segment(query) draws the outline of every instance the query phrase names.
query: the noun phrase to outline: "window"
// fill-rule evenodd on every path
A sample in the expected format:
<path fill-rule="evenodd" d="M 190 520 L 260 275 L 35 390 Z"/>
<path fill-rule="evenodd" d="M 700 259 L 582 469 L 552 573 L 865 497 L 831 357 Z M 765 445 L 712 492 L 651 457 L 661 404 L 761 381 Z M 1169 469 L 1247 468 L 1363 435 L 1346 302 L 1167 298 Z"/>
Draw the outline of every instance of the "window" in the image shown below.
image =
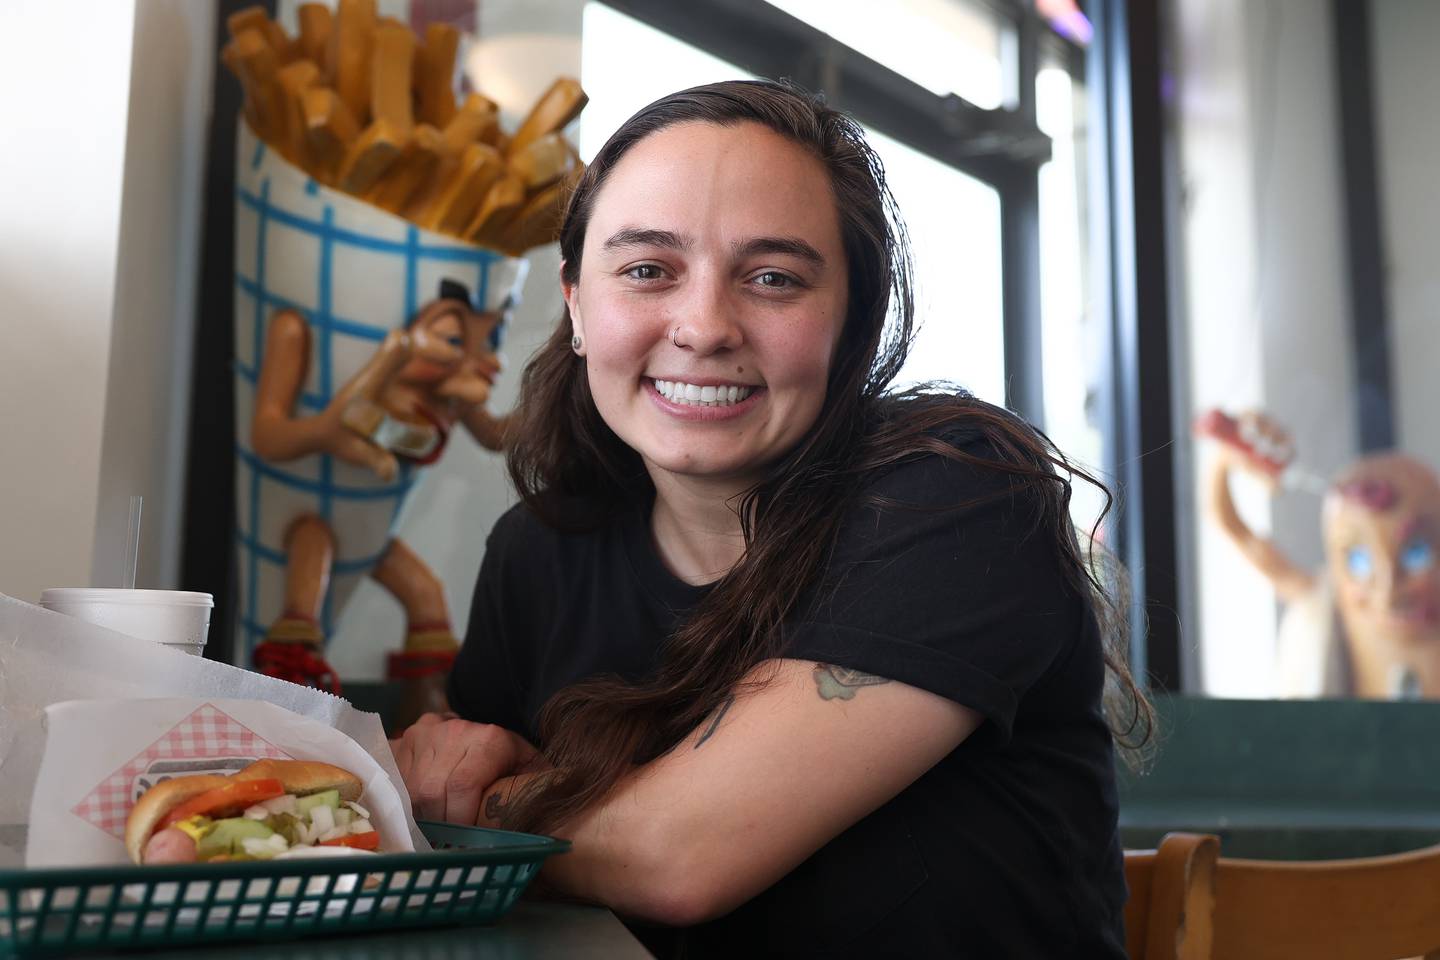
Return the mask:
<path fill-rule="evenodd" d="M 1440 85 L 1423 55 L 1424 39 L 1440 27 L 1440 12 L 1426 4 L 1339 5 L 1327 19 L 1273 5 L 1246 6 L 1219 18 L 1200 0 L 1174 0 L 1178 25 L 1176 161 L 1185 192 L 1173 215 L 1183 246 L 1183 362 L 1191 435 L 1181 516 L 1191 521 L 1191 630 L 1197 655 L 1189 687 L 1198 693 L 1235 698 L 1354 696 L 1369 699 L 1440 699 L 1440 431 L 1435 428 L 1437 335 L 1433 254 L 1437 239 L 1432 169 L 1440 152 L 1431 105 Z M 1256 468 L 1256 457 L 1289 463 L 1285 470 Z"/>
<path fill-rule="evenodd" d="M 958 0 L 890 0 L 880 16 L 874 3 L 867 0 L 768 0 L 772 5 L 826 33 L 830 37 L 939 96 L 954 94 L 984 110 L 1014 105 L 1014 84 L 1008 81 L 1007 54 L 1013 57 L 1014 29 L 982 7 Z"/>
<path fill-rule="evenodd" d="M 1051 141 L 1051 159 L 1038 170 L 1043 377 L 1044 381 L 1044 428 L 1054 443 L 1076 464 L 1113 486 L 1105 462 L 1104 439 L 1096 397 L 1105 386 L 1098 379 L 1105 367 L 1100 357 L 1106 343 L 1103 328 L 1108 319 L 1098 315 L 1087 295 L 1089 272 L 1085 241 L 1087 227 L 1083 202 L 1086 186 L 1084 124 L 1087 101 L 1083 83 L 1066 69 L 1056 46 L 1049 46 L 1036 80 L 1037 123 Z M 1103 506 L 1104 494 L 1092 485 L 1081 483 L 1073 486 L 1072 517 L 1083 530 L 1091 531 Z"/>
<path fill-rule="evenodd" d="M 866 130 L 885 165 L 889 182 L 906 223 L 913 248 L 916 283 L 914 292 L 918 330 L 910 354 L 894 385 L 900 387 L 931 380 L 954 382 L 991 403 L 1004 404 L 1005 376 L 1000 245 L 1000 202 L 994 188 L 885 135 Z"/>

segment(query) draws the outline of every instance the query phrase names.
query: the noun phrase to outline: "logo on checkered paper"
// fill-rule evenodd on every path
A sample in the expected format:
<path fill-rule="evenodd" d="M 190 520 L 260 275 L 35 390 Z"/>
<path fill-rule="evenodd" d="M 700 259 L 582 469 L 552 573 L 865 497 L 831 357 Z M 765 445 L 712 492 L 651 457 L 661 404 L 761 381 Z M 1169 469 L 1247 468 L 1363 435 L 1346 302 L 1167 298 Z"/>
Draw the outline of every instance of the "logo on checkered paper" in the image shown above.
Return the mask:
<path fill-rule="evenodd" d="M 229 774 L 261 758 L 291 759 L 287 754 L 212 704 L 207 703 L 183 719 L 144 750 L 102 781 L 71 810 L 75 815 L 118 838 L 123 838 L 126 818 L 135 801 L 150 787 L 173 776 L 206 773 Z"/>

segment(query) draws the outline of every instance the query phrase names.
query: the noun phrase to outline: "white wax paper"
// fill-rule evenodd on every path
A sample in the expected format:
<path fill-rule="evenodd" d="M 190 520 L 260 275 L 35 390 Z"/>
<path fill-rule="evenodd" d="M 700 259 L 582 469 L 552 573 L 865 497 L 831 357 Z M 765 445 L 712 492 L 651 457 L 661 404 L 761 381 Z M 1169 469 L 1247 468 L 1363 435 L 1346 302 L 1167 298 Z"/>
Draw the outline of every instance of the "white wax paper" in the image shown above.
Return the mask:
<path fill-rule="evenodd" d="M 29 822 L 30 800 L 38 778 L 45 742 L 44 715 L 46 706 L 72 700 L 182 698 L 198 704 L 214 700 L 255 700 L 277 705 L 343 734 L 359 745 L 396 785 L 402 784 L 377 714 L 360 712 L 338 697 L 221 663 L 169 650 L 157 644 L 118 633 L 0 594 L 0 844 L 15 844 L 25 832 L 16 828 Z M 411 818 L 408 796 L 403 789 L 397 791 L 414 848 L 427 851 L 428 845 Z M 123 711 L 96 736 L 103 741 L 113 733 L 122 734 Z M 15 861 L 18 850 L 0 850 L 0 863 Z"/>
<path fill-rule="evenodd" d="M 412 852 L 408 805 L 383 768 L 358 744 L 337 730 L 274 705 L 257 700 L 171 698 L 143 700 L 81 700 L 52 704 L 46 708 L 46 745 L 30 809 L 26 867 L 69 866 L 131 863 L 123 842 L 123 818 L 147 788 L 169 777 L 202 770 L 184 770 L 187 763 L 222 775 L 263 756 L 324 761 L 350 771 L 364 782 L 361 801 L 381 836 L 381 851 L 391 853 Z"/>

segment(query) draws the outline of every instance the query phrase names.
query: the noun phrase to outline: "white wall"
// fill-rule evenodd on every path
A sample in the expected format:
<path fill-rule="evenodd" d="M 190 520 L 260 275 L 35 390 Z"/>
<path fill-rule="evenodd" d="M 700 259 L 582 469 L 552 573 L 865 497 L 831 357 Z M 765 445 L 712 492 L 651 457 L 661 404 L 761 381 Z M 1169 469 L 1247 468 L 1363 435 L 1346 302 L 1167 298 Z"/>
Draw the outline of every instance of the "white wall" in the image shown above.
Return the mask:
<path fill-rule="evenodd" d="M 1178 0 L 1176 67 L 1179 76 L 1178 137 L 1184 207 L 1182 225 L 1184 349 L 1190 361 L 1188 392 L 1194 410 L 1263 408 L 1293 429 L 1301 460 L 1313 471 L 1327 475 L 1354 455 L 1354 432 L 1343 243 L 1344 225 L 1329 18 L 1309 0 Z M 1272 696 L 1271 675 L 1276 614 L 1275 594 L 1191 503 L 1184 518 L 1196 525 L 1199 624 L 1188 624 L 1187 641 L 1197 645 L 1204 690 L 1217 696 Z M 1268 531 L 1295 560 L 1311 567 L 1321 563 L 1317 499 L 1289 492 L 1272 501 L 1256 486 L 1238 483 L 1233 486 L 1242 515 L 1259 531 Z M 1198 491 L 1208 449 L 1200 444 L 1193 483 Z"/>
<path fill-rule="evenodd" d="M 0 591 L 33 601 L 45 586 L 120 583 L 130 494 L 145 496 L 146 520 L 138 583 L 173 587 L 177 575 L 199 191 L 212 68 L 213 6 L 178 0 L 85 0 L 61 4 L 43 0 L 12 0 L 0 6 L 0 114 L 7 126 L 0 159 L 0 372 Z"/>
<path fill-rule="evenodd" d="M 189 408 L 206 141 L 215 67 L 212 50 L 216 26 L 215 5 L 184 0 L 143 0 L 135 8 L 133 70 L 130 78 L 128 131 L 109 369 L 105 400 L 92 583 L 115 584 L 123 572 L 130 495 L 145 497 L 137 585 L 173 588 L 178 584 Z"/>
<path fill-rule="evenodd" d="M 0 591 L 32 601 L 45 586 L 85 584 L 91 571 L 118 250 L 135 3 L 114 0 L 59 4 L 48 0 L 12 0 L 0 7 L 0 117 L 4 117 L 6 145 L 0 156 L 0 426 Z"/>
<path fill-rule="evenodd" d="M 1440 469 L 1440 382 L 1435 374 L 1440 355 L 1440 273 L 1435 262 L 1440 246 L 1440 193 L 1435 172 L 1440 168 L 1440 69 L 1432 47 L 1440 32 L 1440 4 L 1410 0 L 1373 0 L 1372 47 L 1377 143 L 1391 330 L 1392 395 L 1397 409 L 1397 444 Z"/>

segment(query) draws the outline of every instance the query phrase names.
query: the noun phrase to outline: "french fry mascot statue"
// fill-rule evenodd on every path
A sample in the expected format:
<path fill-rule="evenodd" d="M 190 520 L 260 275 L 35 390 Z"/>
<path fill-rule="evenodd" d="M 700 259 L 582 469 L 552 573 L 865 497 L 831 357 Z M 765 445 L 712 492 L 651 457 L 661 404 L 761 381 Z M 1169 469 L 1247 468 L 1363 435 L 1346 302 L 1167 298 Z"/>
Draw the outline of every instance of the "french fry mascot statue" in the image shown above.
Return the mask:
<path fill-rule="evenodd" d="M 436 298 L 422 305 L 404 329 L 391 331 L 369 361 L 334 396 L 324 410 L 312 416 L 297 416 L 294 408 L 307 376 L 312 351 L 311 328 L 302 315 L 289 309 L 276 312 L 268 326 L 252 425 L 252 448 L 262 460 L 279 463 L 320 453 L 372 470 L 383 481 L 395 477 L 401 459 L 421 466 L 439 459 L 451 428 L 462 423 L 482 446 L 497 451 L 503 448 L 504 422 L 491 417 L 484 407 L 501 366 L 494 349 L 505 311 L 479 312 L 464 285 L 445 279 Z M 263 673 L 339 693 L 339 681 L 325 660 L 320 618 L 334 558 L 337 532 L 316 514 L 302 514 L 290 522 L 286 535 L 284 608 L 254 652 L 255 667 Z M 406 684 L 399 713 L 407 722 L 427 710 L 444 710 L 443 682 L 458 648 L 440 579 L 400 538 L 390 538 L 370 576 L 400 601 L 408 621 L 403 650 L 389 656 L 388 675 Z"/>
<path fill-rule="evenodd" d="M 1275 493 L 1295 455 L 1288 434 L 1271 419 L 1253 412 L 1235 419 L 1213 410 L 1197 421 L 1197 431 L 1215 441 L 1216 451 L 1205 482 L 1207 514 L 1270 583 L 1287 607 L 1279 644 L 1280 695 L 1346 695 L 1384 699 L 1440 698 L 1440 482 L 1431 467 L 1400 453 L 1384 453 L 1363 457 L 1342 471 L 1325 489 L 1322 511 L 1325 568 L 1318 572 L 1306 571 L 1286 556 L 1275 543 L 1249 528 L 1237 513 L 1230 492 L 1230 475 L 1237 471 L 1257 478 Z"/>

